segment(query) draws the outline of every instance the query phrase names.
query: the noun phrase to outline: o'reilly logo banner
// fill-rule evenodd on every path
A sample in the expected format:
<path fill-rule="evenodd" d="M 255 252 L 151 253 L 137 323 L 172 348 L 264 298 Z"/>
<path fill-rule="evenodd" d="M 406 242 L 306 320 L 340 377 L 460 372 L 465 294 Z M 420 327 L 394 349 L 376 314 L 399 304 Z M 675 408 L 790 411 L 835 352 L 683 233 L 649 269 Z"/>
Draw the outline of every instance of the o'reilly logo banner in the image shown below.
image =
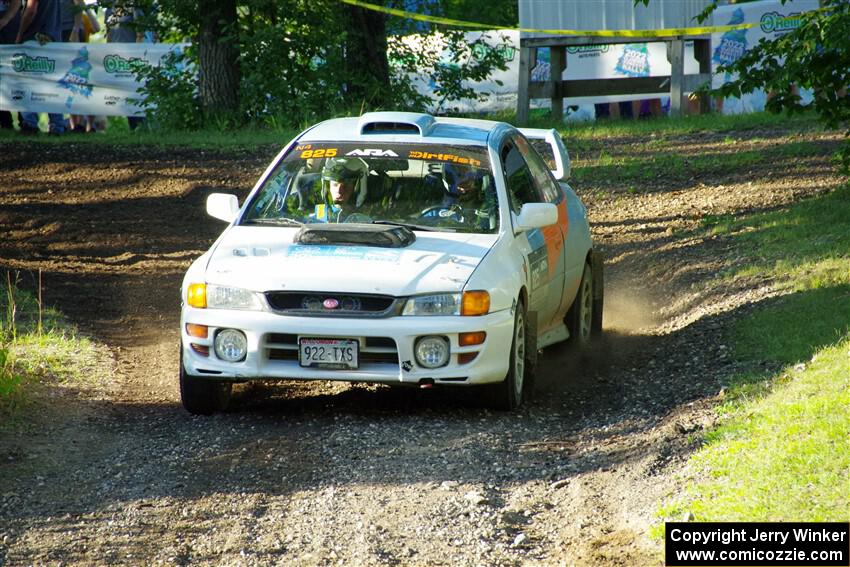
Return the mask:
<path fill-rule="evenodd" d="M 802 22 L 800 13 L 794 13 L 787 16 L 777 12 L 769 12 L 762 15 L 760 22 L 760 28 L 765 33 L 775 33 L 791 31 L 801 26 Z"/>
<path fill-rule="evenodd" d="M 116 54 L 108 54 L 103 59 L 103 67 L 106 72 L 112 74 L 133 74 L 141 67 L 150 63 L 145 59 L 137 57 L 126 58 Z"/>
<path fill-rule="evenodd" d="M 35 42 L 13 45 L 0 45 L 0 109 L 9 111 L 122 116 L 138 116 L 144 114 L 144 94 L 139 92 L 144 82 L 137 78 L 137 71 L 144 65 L 158 66 L 167 54 L 181 51 L 187 47 L 183 44 L 167 44 L 121 43 L 87 44 L 52 42 L 42 45 Z"/>
<path fill-rule="evenodd" d="M 56 65 L 56 60 L 41 56 L 33 57 L 24 53 L 17 53 L 12 56 L 12 67 L 15 73 L 37 73 L 48 74 L 54 72 Z"/>

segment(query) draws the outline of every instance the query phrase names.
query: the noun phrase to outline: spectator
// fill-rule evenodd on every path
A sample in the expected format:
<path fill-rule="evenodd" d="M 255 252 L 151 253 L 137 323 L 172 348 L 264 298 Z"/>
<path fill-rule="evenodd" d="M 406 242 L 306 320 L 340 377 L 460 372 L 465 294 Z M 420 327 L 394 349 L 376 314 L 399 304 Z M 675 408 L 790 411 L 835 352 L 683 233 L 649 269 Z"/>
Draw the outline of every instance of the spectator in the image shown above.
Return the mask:
<path fill-rule="evenodd" d="M 20 21 L 16 38 L 16 44 L 35 39 L 42 45 L 51 41 L 61 41 L 61 12 L 59 0 L 27 0 L 20 16 Z M 38 123 L 38 114 L 34 112 L 22 112 L 20 129 L 23 134 L 34 134 L 39 132 Z M 66 126 L 63 114 L 55 113 L 49 113 L 49 134 L 60 135 L 65 132 Z"/>
<path fill-rule="evenodd" d="M 78 2 L 74 0 L 60 0 L 61 30 L 61 42 L 78 42 L 80 33 L 82 26 L 82 11 L 76 8 Z"/>
<path fill-rule="evenodd" d="M 105 16 L 107 43 L 127 43 L 146 42 L 146 37 L 142 25 L 145 14 L 141 8 L 136 7 L 132 0 L 116 0 L 106 11 Z M 130 129 L 134 130 L 145 124 L 145 117 L 129 116 L 128 121 Z M 151 33 L 151 43 L 153 38 Z"/>
<path fill-rule="evenodd" d="M 68 35 L 68 41 L 73 42 L 88 43 L 91 34 L 96 33 L 100 31 L 100 26 L 94 14 L 86 6 L 84 0 L 63 0 L 63 6 L 69 3 L 71 4 L 70 8 L 63 8 L 63 10 L 70 9 L 75 12 L 74 22 L 73 26 Z M 97 117 L 92 115 L 70 115 L 69 122 L 70 131 L 76 133 L 93 133 L 97 132 Z"/>
<path fill-rule="evenodd" d="M 5 44 L 12 44 L 15 42 L 18 24 L 18 17 L 21 5 L 20 0 L 0 0 L 0 45 Z M 13 121 L 11 111 L 0 111 L 0 129 L 13 129 Z"/>

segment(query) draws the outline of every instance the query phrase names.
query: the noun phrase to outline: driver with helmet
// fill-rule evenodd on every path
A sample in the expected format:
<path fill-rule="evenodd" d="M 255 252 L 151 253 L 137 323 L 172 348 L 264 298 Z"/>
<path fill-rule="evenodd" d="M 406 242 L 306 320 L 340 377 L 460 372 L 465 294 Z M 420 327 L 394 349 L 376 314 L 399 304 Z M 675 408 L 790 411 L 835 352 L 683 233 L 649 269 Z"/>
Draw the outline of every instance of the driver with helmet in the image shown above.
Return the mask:
<path fill-rule="evenodd" d="M 443 171 L 443 184 L 445 192 L 443 197 L 442 206 L 444 210 L 439 216 L 449 217 L 461 223 L 477 225 L 485 229 L 492 228 L 497 211 L 494 189 L 485 173 L 480 169 L 469 166 L 457 164 L 445 164 Z"/>
<path fill-rule="evenodd" d="M 311 217 L 320 222 L 346 222 L 369 221 L 369 216 L 354 212 L 363 205 L 368 193 L 368 166 L 361 158 L 329 158 L 324 165 L 321 176 L 322 189 L 321 187 L 322 202 L 316 205 L 314 212 Z"/>

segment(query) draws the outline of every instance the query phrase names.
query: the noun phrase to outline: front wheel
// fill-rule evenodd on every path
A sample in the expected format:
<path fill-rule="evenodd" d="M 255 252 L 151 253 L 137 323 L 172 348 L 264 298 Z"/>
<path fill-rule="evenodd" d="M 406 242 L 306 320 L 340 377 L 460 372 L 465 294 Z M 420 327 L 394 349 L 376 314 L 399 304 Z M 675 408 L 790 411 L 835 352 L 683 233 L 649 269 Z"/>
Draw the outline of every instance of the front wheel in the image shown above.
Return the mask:
<path fill-rule="evenodd" d="M 533 357 L 529 356 L 528 326 L 524 305 L 520 301 L 516 308 L 513 336 L 510 350 L 508 371 L 505 380 L 490 386 L 491 390 L 491 406 L 496 409 L 508 411 L 516 409 L 522 404 L 525 394 L 531 391 L 534 370 Z"/>
<path fill-rule="evenodd" d="M 228 381 L 210 379 L 189 374 L 185 371 L 181 346 L 179 366 L 179 378 L 181 401 L 184 408 L 189 412 L 196 415 L 211 415 L 216 412 L 225 410 L 229 404 L 232 388 L 232 383 Z"/>

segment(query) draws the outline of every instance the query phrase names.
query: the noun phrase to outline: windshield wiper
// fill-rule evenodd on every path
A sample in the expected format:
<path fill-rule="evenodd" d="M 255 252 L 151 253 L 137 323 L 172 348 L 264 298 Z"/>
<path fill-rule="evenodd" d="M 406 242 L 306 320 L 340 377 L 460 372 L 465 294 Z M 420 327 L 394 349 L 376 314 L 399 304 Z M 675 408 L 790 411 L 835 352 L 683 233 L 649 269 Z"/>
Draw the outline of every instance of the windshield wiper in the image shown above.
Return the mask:
<path fill-rule="evenodd" d="M 428 231 L 438 231 L 438 229 L 431 227 L 416 224 L 400 222 L 385 220 L 373 220 L 372 224 L 386 225 L 399 226 L 404 227 L 415 230 Z M 449 231 L 454 232 L 456 231 L 450 229 L 444 229 Z"/>
<path fill-rule="evenodd" d="M 289 226 L 298 227 L 303 226 L 304 223 L 288 218 L 283 217 L 279 218 L 259 218 L 246 220 L 241 224 L 246 225 L 262 225 L 285 226 Z"/>

